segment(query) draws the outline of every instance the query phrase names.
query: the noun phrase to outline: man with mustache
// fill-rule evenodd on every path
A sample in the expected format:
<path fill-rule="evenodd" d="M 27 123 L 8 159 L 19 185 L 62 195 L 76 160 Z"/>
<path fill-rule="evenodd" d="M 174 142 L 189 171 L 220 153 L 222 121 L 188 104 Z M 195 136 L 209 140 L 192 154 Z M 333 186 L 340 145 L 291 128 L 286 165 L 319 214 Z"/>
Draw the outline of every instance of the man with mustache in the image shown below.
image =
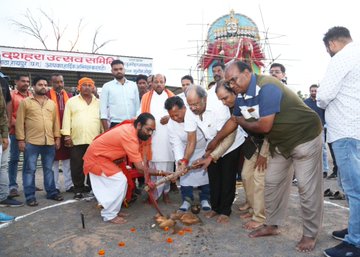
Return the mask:
<path fill-rule="evenodd" d="M 24 152 L 24 163 L 25 167 L 23 171 L 23 185 L 27 206 L 37 206 L 38 204 L 35 195 L 35 176 L 37 159 L 40 154 L 44 176 L 44 182 L 47 198 L 57 201 L 63 201 L 62 195 L 58 193 L 55 186 L 54 175 L 52 168 L 55 155 L 55 150 L 60 148 L 60 130 L 55 103 L 46 96 L 48 83 L 46 78 L 42 77 L 35 77 L 33 83 L 34 95 L 27 98 L 21 102 L 18 110 L 15 128 L 16 132 L 16 138 L 18 141 L 19 151 Z"/>

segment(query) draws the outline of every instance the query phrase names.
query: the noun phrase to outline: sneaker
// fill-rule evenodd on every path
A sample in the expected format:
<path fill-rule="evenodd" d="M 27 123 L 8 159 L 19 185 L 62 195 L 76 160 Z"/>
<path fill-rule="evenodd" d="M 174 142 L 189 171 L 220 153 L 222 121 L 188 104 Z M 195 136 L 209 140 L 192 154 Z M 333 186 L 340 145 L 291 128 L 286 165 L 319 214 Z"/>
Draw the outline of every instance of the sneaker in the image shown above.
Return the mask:
<path fill-rule="evenodd" d="M 184 201 L 183 204 L 179 207 L 179 211 L 180 210 L 185 212 L 188 211 L 191 206 L 191 205 L 188 201 Z"/>
<path fill-rule="evenodd" d="M 11 197 L 16 197 L 20 196 L 20 195 L 17 189 L 15 188 L 14 188 L 10 190 L 9 195 Z"/>
<path fill-rule="evenodd" d="M 323 172 L 323 178 L 327 178 L 327 172 Z"/>
<path fill-rule="evenodd" d="M 337 174 L 333 172 L 333 173 L 328 176 L 327 179 L 336 179 L 337 178 Z"/>
<path fill-rule="evenodd" d="M 0 207 L 20 207 L 24 205 L 25 204 L 21 202 L 13 199 L 10 197 L 8 197 L 8 198 L 0 202 Z"/>
<path fill-rule="evenodd" d="M 211 209 L 211 207 L 208 201 L 209 200 L 202 200 L 201 203 L 202 210 L 206 211 L 210 211 Z"/>
<path fill-rule="evenodd" d="M 81 200 L 80 199 L 84 198 L 84 197 L 82 193 L 75 193 L 74 197 L 73 198 L 73 199 L 77 200 Z"/>
<path fill-rule="evenodd" d="M 355 257 L 360 256 L 360 249 L 353 245 L 343 241 L 338 245 L 334 247 L 327 249 L 323 252 L 325 256 L 330 257 Z"/>
<path fill-rule="evenodd" d="M 0 212 L 0 223 L 4 223 L 13 221 L 15 218 L 14 216 L 11 216 L 4 213 Z"/>
<path fill-rule="evenodd" d="M 332 233 L 332 237 L 338 240 L 339 240 L 343 241 L 345 237 L 348 233 L 348 228 L 345 229 L 337 231 L 333 231 Z"/>

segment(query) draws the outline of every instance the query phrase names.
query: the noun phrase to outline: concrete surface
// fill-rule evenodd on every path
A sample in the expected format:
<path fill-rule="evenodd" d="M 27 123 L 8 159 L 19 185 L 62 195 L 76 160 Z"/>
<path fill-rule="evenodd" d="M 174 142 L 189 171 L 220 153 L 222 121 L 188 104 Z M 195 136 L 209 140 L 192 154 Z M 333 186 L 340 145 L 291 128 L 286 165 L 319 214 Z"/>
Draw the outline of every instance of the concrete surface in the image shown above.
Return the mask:
<path fill-rule="evenodd" d="M 203 211 L 199 214 L 202 224 L 192 226 L 192 233 L 186 233 L 182 236 L 178 234 L 171 234 L 171 231 L 165 232 L 157 227 L 151 228 L 154 223 L 153 217 L 156 213 L 155 209 L 148 204 L 141 201 L 141 197 L 125 211 L 130 215 L 126 224 L 118 225 L 103 222 L 95 199 L 78 201 L 72 200 L 73 194 L 64 192 L 65 201 L 61 203 L 45 199 L 45 192 L 37 192 L 38 207 L 0 208 L 1 212 L 17 216 L 16 221 L 9 224 L 0 224 L 0 257 L 6 257 L 78 257 L 89 257 L 100 256 L 97 251 L 104 249 L 106 257 L 129 256 L 133 257 L 140 256 L 255 256 L 323 256 L 322 251 L 339 243 L 336 239 L 332 239 L 331 234 L 333 230 L 341 229 L 347 226 L 348 211 L 345 200 L 330 201 L 326 197 L 323 225 L 323 229 L 319 236 L 317 246 L 313 252 L 304 254 L 296 252 L 294 248 L 302 234 L 302 228 L 300 215 L 299 198 L 297 192 L 297 187 L 293 186 L 289 201 L 288 214 L 280 235 L 271 237 L 251 239 L 246 235 L 250 232 L 242 228 L 244 221 L 239 218 L 238 206 L 244 201 L 243 187 L 239 187 L 237 197 L 234 204 L 230 224 L 226 225 L 218 225 L 214 219 L 205 219 Z M 172 204 L 166 205 L 160 201 L 160 209 L 168 215 L 180 206 L 180 193 L 171 193 Z M 330 188 L 334 191 L 338 189 L 336 181 L 324 179 L 324 190 Z M 41 187 L 42 178 L 41 169 L 37 173 L 37 185 Z M 80 212 L 84 213 L 85 219 L 85 229 L 82 229 Z M 167 243 L 167 237 L 173 238 L 173 243 Z M 125 242 L 125 247 L 118 247 L 119 242 Z M 23 196 L 16 198 L 23 201 Z M 132 232 L 133 227 L 136 231 Z"/>

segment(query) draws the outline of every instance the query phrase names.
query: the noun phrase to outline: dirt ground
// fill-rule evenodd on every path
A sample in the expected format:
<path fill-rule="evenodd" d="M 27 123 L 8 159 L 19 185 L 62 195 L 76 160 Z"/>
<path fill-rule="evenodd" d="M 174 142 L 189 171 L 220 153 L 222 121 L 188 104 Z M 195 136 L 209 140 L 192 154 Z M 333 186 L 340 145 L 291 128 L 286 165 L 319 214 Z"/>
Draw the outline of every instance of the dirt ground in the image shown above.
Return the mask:
<path fill-rule="evenodd" d="M 104 249 L 106 257 L 132 256 L 232 256 L 322 256 L 322 251 L 337 244 L 336 240 L 331 238 L 331 231 L 347 227 L 348 211 L 345 200 L 330 200 L 325 197 L 325 207 L 322 231 L 319 236 L 317 245 L 314 251 L 306 254 L 296 252 L 294 248 L 302 233 L 299 200 L 296 186 L 292 186 L 292 191 L 289 201 L 288 214 L 279 236 L 251 239 L 247 236 L 249 232 L 242 228 L 245 221 L 239 218 L 238 206 L 244 201 L 244 192 L 242 187 L 237 188 L 237 195 L 233 207 L 230 223 L 226 225 L 220 225 L 213 219 L 204 218 L 204 212 L 199 213 L 201 224 L 192 225 L 192 232 L 187 232 L 183 235 L 174 234 L 170 231 L 165 231 L 157 227 L 153 227 L 154 221 L 153 216 L 157 213 L 153 207 L 139 199 L 127 209 L 122 209 L 130 215 L 126 224 L 118 225 L 103 222 L 95 199 L 90 199 L 78 201 L 72 199 L 73 193 L 64 193 L 65 201 L 60 203 L 45 199 L 45 192 L 37 192 L 38 207 L 0 208 L 1 211 L 18 217 L 15 222 L 0 225 L 0 256 L 13 257 L 78 257 L 91 257 L 100 256 L 99 251 Z M 160 201 L 160 209 L 168 215 L 180 206 L 180 193 L 170 193 L 172 203 L 167 205 Z M 334 191 L 338 189 L 336 180 L 324 179 L 324 190 L 330 188 Z M 43 187 L 41 169 L 37 173 L 37 186 Z M 85 229 L 82 228 L 81 213 L 85 216 Z M 168 237 L 172 239 L 172 243 L 167 242 Z M 126 246 L 118 246 L 121 241 Z M 24 200 L 22 195 L 18 200 Z"/>

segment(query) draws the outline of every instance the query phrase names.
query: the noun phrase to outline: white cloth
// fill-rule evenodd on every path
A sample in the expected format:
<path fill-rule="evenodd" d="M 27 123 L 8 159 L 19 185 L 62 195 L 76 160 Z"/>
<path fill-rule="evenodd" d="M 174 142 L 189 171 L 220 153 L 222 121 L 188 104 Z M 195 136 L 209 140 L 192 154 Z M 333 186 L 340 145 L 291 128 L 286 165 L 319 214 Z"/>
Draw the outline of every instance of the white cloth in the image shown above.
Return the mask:
<path fill-rule="evenodd" d="M 179 123 L 174 121 L 170 119 L 168 125 L 169 137 L 173 152 L 175 157 L 176 163 L 183 158 L 187 142 L 187 138 L 188 134 L 184 129 L 184 123 Z M 180 186 L 191 186 L 196 187 L 204 185 L 209 184 L 208 173 L 203 169 L 195 169 L 197 170 L 192 170 L 185 175 L 180 178 Z M 190 166 L 196 160 L 201 158 L 205 153 L 206 141 L 201 131 L 198 128 L 196 131 L 196 144 L 194 152 L 189 161 Z"/>
<path fill-rule="evenodd" d="M 73 185 L 71 174 L 70 163 L 70 159 L 65 159 L 67 160 L 61 160 L 61 168 L 63 172 L 64 182 L 64 187 L 65 191 L 70 189 Z M 52 167 L 52 168 L 54 172 L 54 177 L 56 189 L 60 190 L 61 186 L 60 187 L 59 174 L 59 168 L 60 164 L 59 161 L 54 161 Z"/>
<path fill-rule="evenodd" d="M 150 113 L 155 117 L 156 123 L 156 128 L 152 136 L 152 161 L 157 162 L 165 162 L 174 161 L 174 157 L 171 150 L 170 141 L 169 143 L 167 124 L 163 125 L 159 122 L 161 118 L 168 115 L 168 113 L 164 106 L 164 104 L 168 97 L 167 93 L 164 91 L 159 95 L 155 92 L 153 93 L 150 106 Z"/>
<path fill-rule="evenodd" d="M 319 107 L 325 109 L 325 120 L 327 124 L 327 141 L 330 143 L 342 138 L 352 138 L 360 140 L 360 95 L 359 91 L 360 87 L 360 44 L 352 42 L 348 44 L 341 50 L 332 57 L 324 77 L 317 92 L 317 103 Z"/>
<path fill-rule="evenodd" d="M 101 217 L 102 215 L 104 221 L 108 221 L 116 217 L 119 212 L 121 208 L 122 203 L 126 195 L 127 187 L 127 181 L 126 177 L 123 172 L 119 172 L 111 176 L 107 177 L 103 172 L 102 175 L 98 176 L 92 173 L 89 173 L 93 192 L 97 200 L 103 207 L 101 213 Z"/>
<path fill-rule="evenodd" d="M 174 167 L 174 162 L 156 162 L 150 161 L 149 163 L 149 167 L 157 170 L 168 171 L 170 172 L 173 171 Z M 168 193 L 170 190 L 170 183 L 169 181 L 165 183 L 158 186 L 154 192 L 154 197 L 156 200 L 161 197 L 162 194 L 164 193 Z M 151 176 L 151 181 L 155 183 L 163 177 L 161 176 Z"/>
<path fill-rule="evenodd" d="M 195 115 L 192 111 L 187 111 L 185 117 L 185 124 L 184 128 L 186 132 L 192 132 L 199 128 L 203 133 L 208 143 L 213 139 L 230 117 L 230 113 L 229 108 L 222 103 L 217 97 L 215 93 L 215 89 L 211 88 L 208 92 L 207 100 L 206 109 L 202 115 L 202 120 L 199 115 Z M 236 137 L 234 143 L 230 147 L 222 156 L 224 156 L 228 153 L 234 150 L 242 144 L 245 140 L 246 132 L 238 125 Z"/>
<path fill-rule="evenodd" d="M 188 107 L 188 105 L 185 94 L 184 92 L 181 93 L 176 96 L 178 96 L 183 100 L 186 107 Z"/>

